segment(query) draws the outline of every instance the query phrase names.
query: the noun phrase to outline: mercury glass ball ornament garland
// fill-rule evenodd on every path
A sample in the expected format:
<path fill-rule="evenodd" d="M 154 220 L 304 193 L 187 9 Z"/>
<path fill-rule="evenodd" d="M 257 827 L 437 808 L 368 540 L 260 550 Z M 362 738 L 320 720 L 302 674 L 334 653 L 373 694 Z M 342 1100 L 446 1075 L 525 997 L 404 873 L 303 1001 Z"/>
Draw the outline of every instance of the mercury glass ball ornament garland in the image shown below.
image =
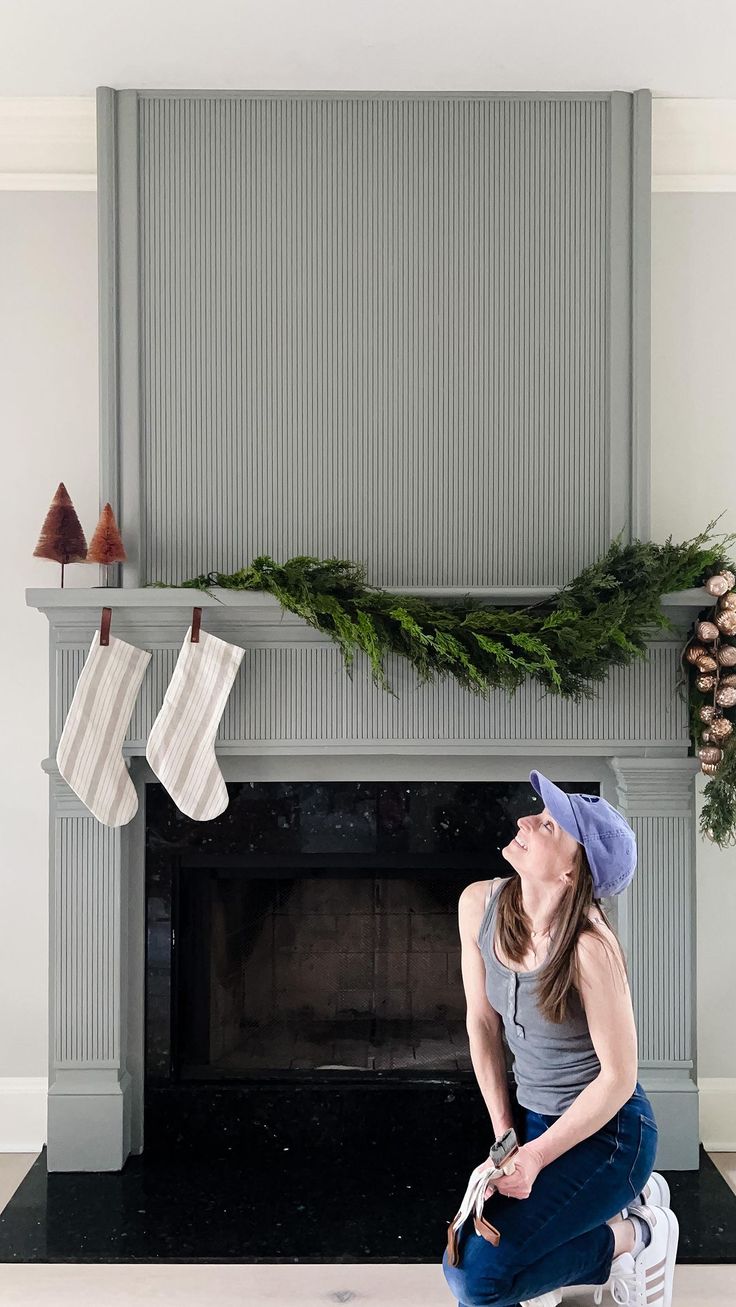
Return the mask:
<path fill-rule="evenodd" d="M 695 689 L 712 700 L 699 706 L 700 741 L 697 753 L 703 774 L 712 777 L 718 773 L 726 751 L 733 748 L 734 721 L 727 713 L 736 707 L 736 669 L 736 653 L 736 644 L 730 640 L 736 635 L 736 576 L 728 569 L 710 576 L 703 585 L 716 601 L 708 618 L 699 621 L 683 655 L 695 677 Z"/>

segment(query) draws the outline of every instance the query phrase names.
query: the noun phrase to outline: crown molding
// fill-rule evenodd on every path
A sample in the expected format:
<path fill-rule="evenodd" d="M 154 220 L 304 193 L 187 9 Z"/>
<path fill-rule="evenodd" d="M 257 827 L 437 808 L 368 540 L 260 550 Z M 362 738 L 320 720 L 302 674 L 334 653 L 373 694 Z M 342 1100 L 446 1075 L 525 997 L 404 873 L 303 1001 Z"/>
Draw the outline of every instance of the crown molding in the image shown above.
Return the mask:
<path fill-rule="evenodd" d="M 0 97 L 0 190 L 27 191 L 94 191 L 96 187 L 96 122 L 94 97 Z"/>
<path fill-rule="evenodd" d="M 723 192 L 736 191 L 736 99 L 662 99 L 652 99 L 652 192 Z"/>
<path fill-rule="evenodd" d="M 94 97 L 0 97 L 0 190 L 96 190 L 96 114 Z M 736 99 L 710 99 L 652 98 L 652 192 L 736 192 Z"/>

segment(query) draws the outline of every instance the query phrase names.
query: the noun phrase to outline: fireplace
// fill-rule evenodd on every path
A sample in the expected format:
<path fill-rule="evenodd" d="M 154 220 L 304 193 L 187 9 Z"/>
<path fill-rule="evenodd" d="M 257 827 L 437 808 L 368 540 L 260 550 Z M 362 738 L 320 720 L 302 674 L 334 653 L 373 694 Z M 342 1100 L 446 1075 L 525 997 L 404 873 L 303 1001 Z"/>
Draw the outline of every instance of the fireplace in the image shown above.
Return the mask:
<path fill-rule="evenodd" d="M 610 673 L 577 703 L 548 694 L 538 682 L 477 696 L 446 676 L 424 683 L 400 656 L 385 659 L 388 694 L 359 653 L 348 671 L 333 641 L 264 593 L 155 587 L 212 568 L 229 573 L 257 557 L 335 556 L 360 562 L 371 584 L 433 597 L 525 606 L 550 597 L 602 553 L 614 536 L 649 538 L 649 93 L 597 92 L 591 96 L 142 92 L 99 88 L 101 499 L 113 504 L 128 553 L 112 588 L 29 591 L 27 600 L 50 618 L 50 951 L 48 1160 L 50 1171 L 115 1170 L 157 1138 L 146 1092 L 170 1095 L 217 1094 L 301 1093 L 297 1078 L 356 1079 L 377 1100 L 390 1076 L 410 1095 L 430 1077 L 468 1077 L 468 1098 L 478 1093 L 456 1034 L 462 1011 L 455 931 L 459 885 L 507 868 L 496 860 L 515 810 L 490 798 L 494 786 L 518 787 L 528 810 L 532 767 L 560 782 L 596 785 L 637 830 L 641 871 L 615 905 L 614 919 L 629 959 L 641 1078 L 658 1115 L 662 1168 L 698 1167 L 695 917 L 695 773 L 681 663 L 682 640 L 709 597 L 702 589 L 664 597 L 670 627 L 652 626 L 644 658 Z M 146 748 L 196 602 L 206 630 L 246 649 L 216 737 L 217 758 L 232 797 L 223 819 L 187 829 L 174 815 L 164 849 Z M 55 749 L 104 601 L 113 606 L 113 634 L 152 654 L 123 749 L 140 806 L 126 828 L 102 828 L 58 777 Z M 431 842 L 404 842 L 406 814 L 362 828 L 358 801 L 347 807 L 356 843 L 348 848 L 341 806 L 330 808 L 341 785 L 412 791 L 408 830 L 430 830 Z M 250 849 L 254 794 L 281 787 L 280 812 Z M 466 785 L 484 796 L 457 837 L 457 796 Z M 421 785 L 448 806 L 447 828 L 420 811 Z M 311 801 L 320 845 L 290 843 L 297 793 L 300 831 L 307 835 Z M 211 169 L 212 141 L 221 141 L 227 166 Z M 251 811 L 232 846 L 227 823 Z"/>
<path fill-rule="evenodd" d="M 102 828 L 58 776 L 53 751 L 99 617 L 100 591 L 29 591 L 28 600 L 49 616 L 51 684 L 51 810 L 49 1170 L 112 1170 L 165 1139 L 173 1094 L 186 1120 L 195 1092 L 201 1120 L 210 1121 L 207 1093 L 228 1104 L 267 1092 L 329 1092 L 336 1081 L 373 1095 L 390 1078 L 401 1092 L 430 1093 L 430 1081 L 481 1102 L 462 1044 L 463 997 L 457 961 L 456 904 L 462 885 L 509 870 L 499 853 L 518 815 L 538 803 L 527 777 L 534 766 L 559 783 L 593 788 L 619 807 L 638 833 L 640 871 L 624 895 L 606 904 L 627 953 L 639 1043 L 639 1076 L 653 1103 L 660 1128 L 660 1167 L 697 1169 L 699 1153 L 694 977 L 694 773 L 686 701 L 678 695 L 682 633 L 703 602 L 701 591 L 672 596 L 666 606 L 675 630 L 652 632 L 646 660 L 617 669 L 581 703 L 552 699 L 531 683 L 508 695 L 473 696 L 450 681 L 422 685 L 400 659 L 386 660 L 394 697 L 372 682 L 362 656 L 350 678 L 334 645 L 266 595 L 200 595 L 207 629 L 248 650 L 217 735 L 218 761 L 231 793 L 229 807 L 215 822 L 190 822 L 169 803 L 145 760 L 146 740 L 165 693 L 191 612 L 191 590 L 121 589 L 115 594 L 115 634 L 153 653 L 124 747 L 139 810 L 123 829 Z M 278 1006 L 255 1008 L 254 974 L 280 994 Z M 264 1047 L 265 1010 L 281 1021 Z M 192 1133 L 175 1127 L 173 1148 Z M 260 961 L 270 931 L 270 962 Z"/>
<path fill-rule="evenodd" d="M 514 832 L 516 816 L 542 806 L 527 784 L 498 782 L 231 782 L 228 810 L 205 828 L 181 814 L 159 783 L 146 785 L 146 1076 L 151 1083 L 274 1078 L 389 1079 L 472 1073 L 466 1030 L 456 909 L 460 891 L 470 881 L 513 872 L 499 852 Z M 599 785 L 577 780 L 566 787 L 598 793 Z"/>

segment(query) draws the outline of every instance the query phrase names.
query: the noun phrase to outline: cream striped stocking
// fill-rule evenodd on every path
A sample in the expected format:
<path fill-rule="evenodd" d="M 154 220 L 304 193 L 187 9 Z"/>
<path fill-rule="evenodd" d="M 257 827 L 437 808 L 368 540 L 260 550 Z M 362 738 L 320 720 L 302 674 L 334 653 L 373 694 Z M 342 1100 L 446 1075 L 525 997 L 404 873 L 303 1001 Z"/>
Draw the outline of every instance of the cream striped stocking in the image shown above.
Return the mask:
<path fill-rule="evenodd" d="M 200 629 L 198 642 L 191 642 L 191 626 L 186 636 L 160 711 L 151 729 L 146 748 L 146 757 L 153 771 L 183 813 L 196 820 L 210 820 L 228 808 L 228 793 L 215 756 L 215 740 L 220 720 L 245 651 Z"/>
<path fill-rule="evenodd" d="M 138 807 L 138 798 L 123 758 L 122 747 L 139 689 L 152 654 L 110 635 L 108 645 L 101 645 L 99 629 L 95 634 L 77 683 L 57 749 L 56 759 L 60 774 L 74 792 L 101 823 L 113 827 L 124 825 L 132 819 Z"/>

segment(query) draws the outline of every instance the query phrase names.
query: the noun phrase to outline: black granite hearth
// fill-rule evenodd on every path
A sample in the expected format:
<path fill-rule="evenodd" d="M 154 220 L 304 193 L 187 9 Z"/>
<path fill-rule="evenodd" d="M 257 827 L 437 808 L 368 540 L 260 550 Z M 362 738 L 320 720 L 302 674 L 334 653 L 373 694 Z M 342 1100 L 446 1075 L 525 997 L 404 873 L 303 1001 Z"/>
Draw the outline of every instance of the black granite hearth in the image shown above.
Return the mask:
<path fill-rule="evenodd" d="M 371 1084 L 205 1085 L 153 1091 L 147 1099 L 147 1144 L 144 1156 L 130 1159 L 120 1174 L 48 1174 L 42 1153 L 0 1218 L 0 1262 L 204 1262 L 407 1263 L 440 1262 L 447 1230 L 470 1170 L 484 1155 L 490 1141 L 487 1115 L 475 1085 L 441 1082 L 422 1084 Z M 665 1172 L 681 1227 L 679 1263 L 736 1263 L 736 1197 L 701 1146 L 699 1172 Z"/>

